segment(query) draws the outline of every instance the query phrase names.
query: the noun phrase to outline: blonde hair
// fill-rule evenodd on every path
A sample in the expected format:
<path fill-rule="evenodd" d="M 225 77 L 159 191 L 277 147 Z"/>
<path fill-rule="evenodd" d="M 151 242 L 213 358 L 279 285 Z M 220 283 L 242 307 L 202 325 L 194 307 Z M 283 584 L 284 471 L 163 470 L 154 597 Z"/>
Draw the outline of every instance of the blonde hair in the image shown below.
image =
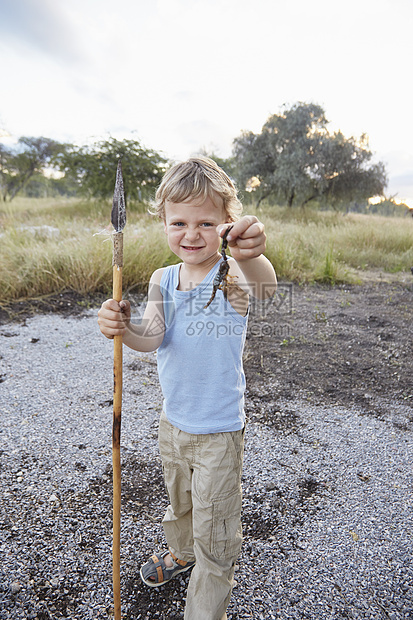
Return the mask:
<path fill-rule="evenodd" d="M 215 204 L 217 196 L 222 199 L 227 221 L 232 222 L 237 220 L 242 211 L 242 205 L 237 196 L 237 191 L 233 182 L 223 169 L 218 166 L 215 161 L 207 157 L 200 156 L 191 158 L 184 162 L 178 163 L 171 167 L 165 174 L 155 196 L 154 212 L 163 220 L 165 219 L 165 201 L 176 203 L 183 202 L 190 198 L 204 201 L 209 197 Z"/>

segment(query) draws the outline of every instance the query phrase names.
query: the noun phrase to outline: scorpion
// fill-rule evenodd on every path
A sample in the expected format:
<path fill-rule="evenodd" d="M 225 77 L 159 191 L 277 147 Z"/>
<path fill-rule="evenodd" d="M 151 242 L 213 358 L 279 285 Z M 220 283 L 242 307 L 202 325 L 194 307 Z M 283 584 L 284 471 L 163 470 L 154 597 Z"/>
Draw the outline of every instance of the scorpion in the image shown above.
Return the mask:
<path fill-rule="evenodd" d="M 222 261 L 216 274 L 213 281 L 213 289 L 212 294 L 204 309 L 208 308 L 211 303 L 215 297 L 218 289 L 222 290 L 224 295 L 224 299 L 227 300 L 227 293 L 229 281 L 228 280 L 232 277 L 228 275 L 229 268 L 228 259 L 225 250 L 227 249 L 228 245 L 227 237 L 233 226 L 229 226 L 226 230 L 222 238 L 221 251 Z"/>

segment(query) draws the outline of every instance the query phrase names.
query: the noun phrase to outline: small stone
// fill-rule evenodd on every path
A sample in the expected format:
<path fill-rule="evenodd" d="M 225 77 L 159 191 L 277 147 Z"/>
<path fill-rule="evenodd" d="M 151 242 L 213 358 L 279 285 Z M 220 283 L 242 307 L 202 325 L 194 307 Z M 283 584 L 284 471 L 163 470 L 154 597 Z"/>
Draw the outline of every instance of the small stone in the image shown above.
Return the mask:
<path fill-rule="evenodd" d="M 21 591 L 21 586 L 20 582 L 16 581 L 14 581 L 11 585 L 11 593 L 14 595 Z"/>

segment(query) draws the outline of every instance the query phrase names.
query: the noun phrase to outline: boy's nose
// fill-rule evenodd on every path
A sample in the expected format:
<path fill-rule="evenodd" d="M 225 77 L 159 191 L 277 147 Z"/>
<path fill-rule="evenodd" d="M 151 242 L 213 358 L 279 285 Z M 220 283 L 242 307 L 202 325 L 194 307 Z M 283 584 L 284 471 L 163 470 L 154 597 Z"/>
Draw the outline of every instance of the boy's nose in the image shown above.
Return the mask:
<path fill-rule="evenodd" d="M 185 235 L 186 239 L 193 241 L 195 241 L 199 236 L 199 231 L 196 229 L 190 229 L 188 228 Z"/>

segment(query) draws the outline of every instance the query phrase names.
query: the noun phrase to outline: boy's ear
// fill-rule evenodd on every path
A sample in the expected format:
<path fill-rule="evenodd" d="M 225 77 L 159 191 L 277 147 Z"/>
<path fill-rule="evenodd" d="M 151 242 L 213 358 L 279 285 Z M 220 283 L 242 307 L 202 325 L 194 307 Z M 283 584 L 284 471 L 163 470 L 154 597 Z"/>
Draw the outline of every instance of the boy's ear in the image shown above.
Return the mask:
<path fill-rule="evenodd" d="M 165 219 L 163 222 L 164 229 L 164 233 L 167 234 L 167 227 Z"/>

